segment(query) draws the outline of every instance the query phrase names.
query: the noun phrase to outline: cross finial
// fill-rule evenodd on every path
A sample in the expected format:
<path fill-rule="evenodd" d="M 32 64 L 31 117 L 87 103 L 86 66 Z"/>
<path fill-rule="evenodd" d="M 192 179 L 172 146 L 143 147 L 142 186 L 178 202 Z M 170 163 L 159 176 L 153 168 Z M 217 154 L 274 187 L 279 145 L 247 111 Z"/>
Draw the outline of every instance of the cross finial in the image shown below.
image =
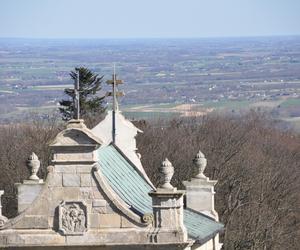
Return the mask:
<path fill-rule="evenodd" d="M 74 83 L 74 92 L 75 96 L 74 101 L 75 112 L 74 119 L 75 119 L 79 120 L 80 118 L 80 97 L 79 93 L 80 85 L 80 81 L 79 77 L 80 79 L 79 69 L 76 69 L 76 81 Z"/>
<path fill-rule="evenodd" d="M 116 135 L 116 129 L 115 114 L 119 109 L 118 105 L 118 101 L 117 98 L 125 95 L 124 94 L 124 93 L 117 90 L 117 85 L 123 83 L 123 81 L 119 79 L 117 79 L 117 77 L 115 69 L 115 65 L 114 63 L 113 71 L 112 80 L 109 80 L 105 83 L 113 85 L 112 86 L 112 91 L 106 93 L 106 96 L 112 96 L 113 98 L 113 108 L 112 112 L 113 116 L 112 117 L 112 137 L 113 143 L 115 143 Z"/>
<path fill-rule="evenodd" d="M 115 70 L 115 65 L 114 63 L 112 78 L 111 80 L 107 80 L 106 83 L 112 85 L 112 91 L 106 93 L 106 96 L 112 96 L 113 98 L 113 111 L 117 111 L 119 109 L 118 104 L 118 97 L 124 96 L 124 93 L 122 91 L 118 91 L 117 89 L 117 85 L 122 84 L 123 84 L 123 81 L 119 79 L 117 79 L 116 68 Z"/>

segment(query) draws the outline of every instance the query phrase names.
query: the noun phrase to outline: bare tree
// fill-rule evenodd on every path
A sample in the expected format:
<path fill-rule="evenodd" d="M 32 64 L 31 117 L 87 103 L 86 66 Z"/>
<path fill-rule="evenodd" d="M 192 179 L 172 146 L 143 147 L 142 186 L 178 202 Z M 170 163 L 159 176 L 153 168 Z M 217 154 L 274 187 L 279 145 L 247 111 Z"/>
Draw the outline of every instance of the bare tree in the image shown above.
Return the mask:
<path fill-rule="evenodd" d="M 300 204 L 299 188 L 300 182 L 300 136 L 289 132 L 284 132 L 274 128 L 274 124 L 260 114 L 250 113 L 239 117 L 214 115 L 184 119 L 164 120 L 159 120 L 155 122 L 142 122 L 137 125 L 145 132 L 138 137 L 138 147 L 142 157 L 142 163 L 151 180 L 157 185 L 157 168 L 165 157 L 169 157 L 175 168 L 175 175 L 172 181 L 175 186 L 182 187 L 182 181 L 191 178 L 195 172 L 192 162 L 193 157 L 199 149 L 204 152 L 208 160 L 206 175 L 213 179 L 217 179 L 216 192 L 216 208 L 220 215 L 220 219 L 225 225 L 225 230 L 223 235 L 224 249 L 256 250 L 265 249 L 275 250 L 283 249 L 300 250 L 299 236 Z M 0 159 L 1 164 L 0 189 L 5 189 L 4 206 L 4 213 L 8 216 L 16 215 L 16 194 L 14 183 L 19 182 L 28 177 L 25 161 L 32 151 L 36 152 L 41 159 L 42 165 L 40 176 L 45 176 L 45 169 L 48 164 L 51 153 L 47 144 L 60 130 L 60 126 L 54 121 L 49 121 L 45 123 L 38 122 L 27 124 L 0 126 Z"/>

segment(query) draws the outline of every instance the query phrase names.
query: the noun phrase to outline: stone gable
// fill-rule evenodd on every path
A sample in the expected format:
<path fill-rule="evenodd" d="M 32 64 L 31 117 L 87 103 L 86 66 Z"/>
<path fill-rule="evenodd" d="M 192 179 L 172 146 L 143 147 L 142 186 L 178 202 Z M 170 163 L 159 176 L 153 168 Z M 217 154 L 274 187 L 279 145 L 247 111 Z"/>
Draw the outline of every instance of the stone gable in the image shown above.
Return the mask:
<path fill-rule="evenodd" d="M 103 146 L 102 140 L 93 135 L 91 131 L 87 129 L 82 120 L 72 120 L 64 131 L 60 132 L 50 146 L 53 152 L 53 160 L 48 169 L 46 181 L 41 181 L 36 174 L 41 163 L 33 152 L 27 163 L 31 174 L 29 179 L 17 184 L 18 194 L 19 216 L 8 220 L 0 213 L 0 247 L 24 249 L 127 249 L 188 249 L 198 239 L 190 239 L 184 221 L 183 197 L 185 192 L 169 186 L 174 170 L 171 163 L 164 164 L 160 171 L 164 176 L 164 183 L 156 190 L 143 174 L 115 145 Z M 206 224 L 214 227 L 207 240 L 215 236 L 221 226 L 209 219 L 204 219 Z M 189 213 L 194 220 L 202 219 L 201 215 L 190 211 Z M 193 227 L 193 232 L 197 233 L 197 228 Z M 202 221 L 199 221 L 197 225 L 201 225 Z"/>

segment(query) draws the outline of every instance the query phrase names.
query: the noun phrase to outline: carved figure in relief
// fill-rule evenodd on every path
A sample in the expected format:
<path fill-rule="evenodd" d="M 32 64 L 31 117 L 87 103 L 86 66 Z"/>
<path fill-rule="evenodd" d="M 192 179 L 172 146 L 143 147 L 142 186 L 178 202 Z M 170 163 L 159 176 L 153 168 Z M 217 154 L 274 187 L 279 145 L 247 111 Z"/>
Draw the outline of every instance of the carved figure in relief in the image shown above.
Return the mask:
<path fill-rule="evenodd" d="M 77 234 L 83 234 L 86 230 L 87 232 L 87 222 L 86 217 L 87 219 L 86 206 L 81 202 L 63 202 L 60 206 L 59 210 L 60 214 L 59 213 L 60 219 L 60 229 L 63 233 L 68 235 Z"/>

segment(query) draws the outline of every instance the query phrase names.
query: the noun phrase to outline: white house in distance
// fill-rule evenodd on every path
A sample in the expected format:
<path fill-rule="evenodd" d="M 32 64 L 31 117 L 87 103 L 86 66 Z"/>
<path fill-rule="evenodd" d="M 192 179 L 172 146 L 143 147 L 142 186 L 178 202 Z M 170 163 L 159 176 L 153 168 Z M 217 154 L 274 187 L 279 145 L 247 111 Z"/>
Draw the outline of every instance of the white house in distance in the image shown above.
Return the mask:
<path fill-rule="evenodd" d="M 29 158 L 27 164 L 30 171 L 30 178 L 17 185 L 18 191 L 18 217 L 8 219 L 3 215 L 0 208 L 0 248 L 17 249 L 73 249 L 77 250 L 124 249 L 189 249 L 216 250 L 221 248 L 217 237 L 224 227 L 218 221 L 218 217 L 214 207 L 214 187 L 215 181 L 210 181 L 203 173 L 206 163 L 204 155 L 199 151 L 194 161 L 200 172 L 192 180 L 184 182 L 186 190 L 178 190 L 170 184 L 174 169 L 171 163 L 167 159 L 157 168 L 161 175 L 160 185 L 156 188 L 151 182 L 145 172 L 136 151 L 135 136 L 139 131 L 134 125 L 124 118 L 119 111 L 109 112 L 105 120 L 91 130 L 87 129 L 83 120 L 77 119 L 72 120 L 68 123 L 67 128 L 58 134 L 50 146 L 53 151 L 52 163 L 48 168 L 48 173 L 45 181 L 39 179 L 37 173 L 40 163 L 37 156 L 33 153 Z M 110 122 L 113 115 L 115 124 Z M 182 201 L 185 194 L 186 204 Z"/>

